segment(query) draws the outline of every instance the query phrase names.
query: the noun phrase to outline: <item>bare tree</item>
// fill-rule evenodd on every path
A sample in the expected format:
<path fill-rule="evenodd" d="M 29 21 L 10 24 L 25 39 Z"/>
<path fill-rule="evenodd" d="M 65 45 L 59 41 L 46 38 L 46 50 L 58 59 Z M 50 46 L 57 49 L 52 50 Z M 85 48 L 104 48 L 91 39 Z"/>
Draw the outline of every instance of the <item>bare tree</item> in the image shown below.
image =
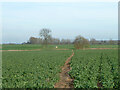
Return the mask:
<path fill-rule="evenodd" d="M 42 39 L 40 38 L 30 37 L 29 41 L 27 41 L 31 44 L 42 44 Z"/>
<path fill-rule="evenodd" d="M 51 31 L 51 30 L 44 28 L 42 29 L 41 29 L 39 34 L 42 39 L 43 39 L 43 43 L 44 45 L 48 45 L 48 41 L 50 37 L 51 39 L 51 33 L 50 35 Z"/>
<path fill-rule="evenodd" d="M 65 39 L 62 39 L 61 42 L 61 44 L 65 44 Z"/>
<path fill-rule="evenodd" d="M 66 39 L 66 44 L 70 44 L 71 42 L 71 40 L 70 39 Z"/>
<path fill-rule="evenodd" d="M 114 43 L 114 42 L 111 38 L 109 41 L 110 46 L 111 45 L 115 44 Z"/>
<path fill-rule="evenodd" d="M 89 41 L 83 37 L 79 35 L 79 37 L 78 35 L 74 41 L 74 45 L 76 49 L 81 49 L 90 47 L 89 46 Z"/>
<path fill-rule="evenodd" d="M 60 43 L 63 44 L 71 44 L 71 40 L 69 39 L 62 39 Z"/>
<path fill-rule="evenodd" d="M 60 44 L 60 42 L 59 38 L 53 38 L 52 41 L 53 44 Z"/>
<path fill-rule="evenodd" d="M 32 44 L 36 44 L 37 42 L 37 38 L 33 37 L 30 37 L 29 41 L 31 45 Z"/>
<path fill-rule="evenodd" d="M 37 44 L 42 44 L 42 39 L 41 38 L 37 38 Z"/>
<path fill-rule="evenodd" d="M 92 38 L 91 40 L 90 38 L 90 43 L 93 45 L 97 43 L 96 39 Z"/>

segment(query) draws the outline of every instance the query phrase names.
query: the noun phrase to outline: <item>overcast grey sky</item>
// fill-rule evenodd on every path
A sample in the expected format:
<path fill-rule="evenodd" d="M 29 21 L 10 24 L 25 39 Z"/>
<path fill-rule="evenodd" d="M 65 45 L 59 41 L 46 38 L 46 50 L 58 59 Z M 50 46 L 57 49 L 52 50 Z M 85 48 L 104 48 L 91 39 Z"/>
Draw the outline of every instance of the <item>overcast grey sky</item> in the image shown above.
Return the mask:
<path fill-rule="evenodd" d="M 115 2 L 84 2 L 70 3 L 66 2 L 58 3 L 53 2 L 49 3 L 43 3 L 39 2 L 35 3 L 31 2 L 12 2 L 10 3 L 2 3 L 2 18 L 3 34 L 2 32 L 3 38 L 3 43 L 16 42 L 18 43 L 27 41 L 31 36 L 38 37 L 40 36 L 38 36 L 40 29 L 44 28 L 48 28 L 52 30 L 52 36 L 58 38 L 65 38 L 74 39 L 77 35 L 81 35 L 87 38 L 104 39 L 117 39 L 118 37 L 118 4 Z"/>

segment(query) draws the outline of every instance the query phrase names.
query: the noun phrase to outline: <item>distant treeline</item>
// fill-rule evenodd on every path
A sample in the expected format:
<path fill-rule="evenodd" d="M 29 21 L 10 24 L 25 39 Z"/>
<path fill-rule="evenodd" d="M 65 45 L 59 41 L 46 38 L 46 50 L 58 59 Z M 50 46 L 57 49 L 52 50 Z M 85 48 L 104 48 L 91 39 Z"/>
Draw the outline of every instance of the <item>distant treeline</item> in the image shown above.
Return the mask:
<path fill-rule="evenodd" d="M 118 40 L 97 40 L 93 38 L 94 39 L 90 39 L 89 41 L 90 45 L 117 45 L 118 44 Z M 61 40 L 58 38 L 49 38 L 47 42 L 49 43 L 47 44 L 59 44 L 57 45 L 62 44 L 74 44 L 74 40 L 66 39 L 61 39 Z M 26 43 L 25 42 L 22 44 L 43 44 L 44 42 L 44 40 L 40 38 L 30 37 L 29 41 Z M 120 41 L 119 42 L 120 44 Z"/>
<path fill-rule="evenodd" d="M 74 42 L 72 40 L 68 39 L 64 39 L 60 40 L 59 38 L 55 38 L 49 37 L 47 40 L 48 44 L 72 44 Z M 32 37 L 30 37 L 29 42 L 28 40 L 27 44 L 43 44 L 44 43 L 44 39 Z"/>
<path fill-rule="evenodd" d="M 50 45 L 55 45 L 70 44 L 74 44 L 74 45 L 76 49 L 89 48 L 91 44 L 92 45 L 118 45 L 119 44 L 120 46 L 120 41 L 116 40 L 111 40 L 113 39 L 107 40 L 97 40 L 93 38 L 91 39 L 90 40 L 80 35 L 76 36 L 74 40 L 68 39 L 64 39 L 54 38 L 51 33 L 52 31 L 50 29 L 44 28 L 40 30 L 39 34 L 39 38 L 34 37 L 30 37 L 28 41 L 21 44 L 40 44 L 45 46 Z"/>

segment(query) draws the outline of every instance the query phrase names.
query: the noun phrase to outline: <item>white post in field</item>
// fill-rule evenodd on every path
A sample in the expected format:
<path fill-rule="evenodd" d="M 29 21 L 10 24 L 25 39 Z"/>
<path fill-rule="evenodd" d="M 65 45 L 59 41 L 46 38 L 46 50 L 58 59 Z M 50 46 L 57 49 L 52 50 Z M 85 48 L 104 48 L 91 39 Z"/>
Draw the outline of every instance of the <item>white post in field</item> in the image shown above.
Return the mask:
<path fill-rule="evenodd" d="M 58 48 L 56 45 L 56 50 Z"/>

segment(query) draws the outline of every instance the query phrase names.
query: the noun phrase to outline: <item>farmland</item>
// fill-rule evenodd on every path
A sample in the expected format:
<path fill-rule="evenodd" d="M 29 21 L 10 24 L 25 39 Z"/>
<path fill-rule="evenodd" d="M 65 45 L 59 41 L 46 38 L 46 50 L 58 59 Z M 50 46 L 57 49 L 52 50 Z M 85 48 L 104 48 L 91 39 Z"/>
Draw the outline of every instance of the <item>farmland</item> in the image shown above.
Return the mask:
<path fill-rule="evenodd" d="M 45 50 L 41 51 L 35 51 L 27 52 L 29 51 L 17 52 L 3 52 L 3 59 L 2 57 L 3 65 L 3 70 L 2 68 L 3 77 L 2 84 L 3 88 L 31 88 L 35 87 L 42 88 L 53 88 L 53 86 L 59 79 L 59 73 L 61 70 L 61 68 L 59 67 L 63 66 L 66 60 L 70 55 L 72 51 L 67 50 L 65 51 L 57 51 L 51 50 L 53 51 L 46 50 L 48 51 Z"/>
<path fill-rule="evenodd" d="M 113 89 L 120 90 L 120 71 L 119 73 L 120 67 L 120 34 L 120 18 L 118 20 L 118 16 L 120 16 L 120 1 L 118 5 L 118 0 L 65 0 L 65 2 L 62 0 L 40 0 L 27 0 L 27 2 L 23 2 L 23 0 L 18 0 L 18 2 L 13 2 L 13 0 L 9 0 L 9 2 L 4 1 L 6 0 L 1 0 L 1 17 L 0 42 L 0 89 L 34 89 L 42 89 L 53 88 L 57 89 L 61 88 L 63 89 L 70 88 L 74 90 L 74 88 L 87 89 L 94 89 L 94 88 L 99 90 L 104 89 L 112 90 Z"/>
<path fill-rule="evenodd" d="M 25 44 L 21 45 L 22 44 L 18 45 L 20 44 L 16 45 L 2 45 L 2 50 L 29 50 L 36 49 L 40 49 L 45 48 L 41 45 L 37 44 L 32 44 L 34 45 L 28 44 L 29 45 Z M 118 48 L 118 45 L 90 45 L 90 48 Z M 66 45 L 57 45 L 59 49 L 74 49 L 74 45 L 73 44 L 70 44 Z M 55 48 L 56 45 L 50 45 L 46 48 L 51 48 L 51 49 Z M 0 49 L 1 49 L 1 48 L 0 47 Z"/>
<path fill-rule="evenodd" d="M 70 64 L 72 68 L 72 70 L 68 73 L 70 74 L 73 79 L 74 77 L 74 87 L 77 88 L 95 88 L 99 87 L 110 88 L 118 88 L 119 83 L 117 82 L 119 81 L 118 74 L 118 54 L 117 50 L 83 50 L 85 51 L 81 50 L 77 50 L 76 52 L 75 50 L 75 54 L 70 63 Z"/>
<path fill-rule="evenodd" d="M 2 45 L 2 50 L 28 50 L 39 49 L 43 49 L 44 48 L 44 46 L 37 44 L 30 45 L 32 44 L 30 44 L 26 45 L 28 44 L 21 45 L 17 44 L 19 45 Z M 65 49 L 63 48 L 69 49 L 73 49 L 75 47 L 71 44 L 69 45 L 57 45 L 60 49 Z M 46 48 L 51 49 L 55 48 L 56 45 L 48 45 L 50 46 L 45 47 Z"/>
<path fill-rule="evenodd" d="M 3 50 L 30 50 L 41 49 L 38 51 L 20 51 L 22 52 L 14 51 L 16 52 L 9 51 L 11 52 L 3 51 L 2 54 L 2 74 L 3 78 L 2 83 L 3 88 L 50 88 L 54 88 L 55 83 L 57 83 L 60 79 L 59 73 L 61 72 L 61 68 L 64 64 L 65 62 L 72 53 L 72 49 L 74 49 L 73 45 L 58 45 L 58 49 L 61 49 L 59 50 L 55 50 L 55 45 L 49 45 L 46 49 L 40 45 L 3 45 Z M 74 50 L 74 55 L 71 59 L 70 64 L 71 69 L 69 72 L 70 77 L 75 80 L 73 82 L 74 88 L 96 88 L 100 87 L 107 88 L 118 88 L 119 83 L 118 74 L 118 50 L 116 49 L 100 50 L 94 49 L 96 50 L 91 50 L 87 49 L 89 50 Z M 91 48 L 117 48 L 117 45 L 92 45 Z M 68 50 L 61 50 L 63 49 L 70 49 Z"/>

